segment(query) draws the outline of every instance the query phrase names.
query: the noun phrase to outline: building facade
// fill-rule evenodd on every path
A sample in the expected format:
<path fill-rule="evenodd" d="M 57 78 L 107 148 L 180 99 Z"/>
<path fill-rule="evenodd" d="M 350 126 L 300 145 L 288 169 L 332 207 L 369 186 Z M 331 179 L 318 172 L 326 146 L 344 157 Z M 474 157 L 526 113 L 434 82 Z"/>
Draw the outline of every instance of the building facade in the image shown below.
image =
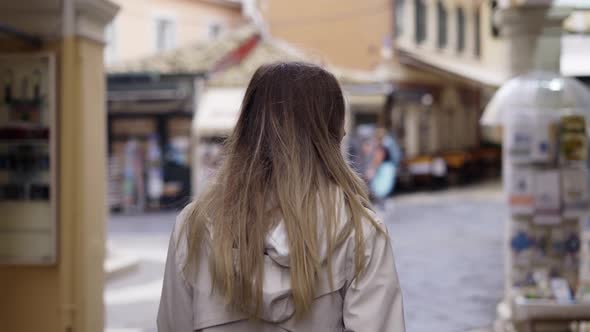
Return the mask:
<path fill-rule="evenodd" d="M 497 0 L 396 0 L 395 24 L 396 28 L 395 44 L 401 55 L 410 58 L 438 69 L 486 86 L 498 86 L 508 78 L 506 53 L 506 46 L 500 34 L 500 29 L 492 18 L 500 6 Z"/>
<path fill-rule="evenodd" d="M 565 75 L 576 76 L 583 65 L 582 61 L 575 61 L 583 54 L 589 23 L 588 14 L 589 4 L 584 1 L 560 0 L 553 1 L 545 0 L 534 1 L 516 0 L 395 0 L 395 46 L 402 62 L 416 64 L 422 67 L 444 72 L 465 80 L 493 90 L 510 78 L 533 69 L 560 70 Z M 567 33 L 562 36 L 563 27 Z M 562 59 L 561 64 L 556 60 Z"/>
<path fill-rule="evenodd" d="M 162 73 L 152 68 L 141 69 L 143 61 L 158 62 L 159 58 L 174 54 L 177 50 L 199 48 L 209 42 L 217 40 L 219 36 L 243 23 L 242 1 L 233 0 L 116 0 L 121 9 L 120 13 L 111 25 L 106 29 L 107 45 L 105 52 L 105 59 L 109 67 L 107 105 L 108 109 L 109 159 L 109 204 L 112 210 L 133 211 L 143 211 L 147 209 L 176 208 L 185 204 L 190 197 L 190 175 L 188 169 L 188 142 L 197 88 L 196 83 L 205 72 L 198 69 L 178 75 Z M 134 66 L 138 69 L 127 71 Z"/>
<path fill-rule="evenodd" d="M 195 42 L 214 38 L 220 34 L 223 30 L 231 28 L 242 22 L 242 8 L 241 1 L 225 0 L 115 0 L 122 10 L 113 23 L 108 26 L 106 30 L 107 46 L 105 50 L 105 58 L 108 65 L 120 62 L 130 61 L 191 44 Z"/>
<path fill-rule="evenodd" d="M 498 55 L 504 46 L 492 17 L 499 6 L 497 1 L 429 0 L 395 0 L 394 5 L 394 41 L 395 55 L 394 59 L 405 67 L 431 74 L 435 79 L 427 85 L 412 76 L 400 83 L 399 96 L 393 106 L 391 119 L 395 130 L 405 144 L 406 154 L 410 156 L 464 152 L 479 148 L 481 139 L 478 122 L 486 99 L 497 86 L 507 78 L 502 69 L 506 67 L 501 61 L 505 58 Z M 423 96 L 418 100 L 410 101 L 404 95 Z"/>
<path fill-rule="evenodd" d="M 581 1 L 560 0 L 554 1 L 452 0 L 395 0 L 395 47 L 398 60 L 406 65 L 435 73 L 440 77 L 446 77 L 444 86 L 445 90 L 469 91 L 479 99 L 475 112 L 480 113 L 498 87 L 512 77 L 535 69 L 559 71 L 568 76 L 585 76 L 588 72 L 587 61 L 582 60 L 586 52 L 587 36 L 579 32 L 585 29 L 587 4 Z M 479 113 L 475 118 L 465 109 L 465 116 L 456 117 L 447 115 L 444 110 L 439 115 L 443 117 L 457 118 L 458 123 L 448 128 L 444 121 L 437 123 L 442 127 L 432 131 L 440 132 L 447 128 L 454 132 L 459 128 L 478 128 Z M 562 36 L 563 19 L 569 15 L 572 9 L 579 11 L 570 16 L 565 25 L 566 29 L 579 31 Z M 439 144 L 445 145 L 448 140 L 440 137 Z M 458 98 L 455 104 L 460 105 Z"/>
<path fill-rule="evenodd" d="M 339 66 L 357 69 L 373 69 L 381 60 L 381 50 L 384 45 L 390 43 L 392 28 L 392 0 L 368 0 L 364 1 L 348 0 L 300 0 L 296 1 L 286 0 L 259 0 L 257 4 L 263 21 L 268 31 L 272 36 L 286 41 L 309 54 L 320 56 L 328 63 Z"/>
<path fill-rule="evenodd" d="M 427 54 L 435 59 L 457 64 L 470 64 L 467 73 L 478 71 L 483 61 L 494 64 L 497 59 L 492 53 L 499 50 L 496 46 L 475 38 L 475 33 L 470 30 L 476 26 L 491 25 L 490 18 L 497 4 L 492 2 L 484 9 L 481 1 L 462 1 L 460 10 L 450 1 L 440 2 L 439 10 L 450 28 L 440 33 L 440 42 L 438 46 L 435 37 L 438 27 L 430 22 L 436 20 L 436 0 L 413 0 L 385 1 L 381 0 L 359 1 L 346 0 L 342 1 L 324 0 L 316 1 L 252 0 L 244 3 L 248 5 L 254 3 L 258 11 L 260 24 L 269 35 L 286 41 L 309 54 L 313 55 L 332 65 L 360 70 L 391 86 L 391 92 L 386 104 L 378 111 L 374 108 L 356 112 L 350 120 L 356 126 L 386 126 L 395 135 L 407 160 L 412 164 L 417 159 L 422 166 L 411 168 L 431 170 L 431 161 L 442 158 L 457 168 L 462 168 L 470 153 L 480 147 L 480 135 L 478 121 L 482 107 L 482 83 L 461 76 L 449 71 L 445 64 L 439 68 L 416 61 L 416 57 L 407 55 L 412 51 L 419 55 Z M 481 78 L 496 77 L 489 83 L 493 85 L 502 80 L 495 70 L 478 73 Z M 489 35 L 498 33 L 495 28 L 489 26 Z M 451 24 L 451 20 L 460 21 L 455 25 Z M 455 53 L 452 48 L 460 49 Z M 484 35 L 482 30 L 477 35 Z"/>

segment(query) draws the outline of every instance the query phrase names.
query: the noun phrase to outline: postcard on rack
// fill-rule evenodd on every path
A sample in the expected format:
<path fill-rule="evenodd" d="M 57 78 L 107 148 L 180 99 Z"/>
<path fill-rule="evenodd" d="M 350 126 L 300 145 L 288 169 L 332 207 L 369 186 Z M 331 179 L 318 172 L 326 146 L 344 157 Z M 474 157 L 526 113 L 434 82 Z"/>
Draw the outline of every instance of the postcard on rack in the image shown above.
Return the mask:
<path fill-rule="evenodd" d="M 588 170 L 584 165 L 577 167 L 565 167 L 561 169 L 561 175 L 562 197 L 564 213 L 565 217 L 574 218 L 580 217 L 583 215 L 587 214 L 590 206 L 590 191 L 588 179 Z"/>
<path fill-rule="evenodd" d="M 513 167 L 507 171 L 507 193 L 509 202 L 510 210 L 513 215 L 532 215 L 534 211 L 533 182 L 534 180 L 533 175 L 533 171 L 531 168 L 523 167 Z"/>
<path fill-rule="evenodd" d="M 538 170 L 534 172 L 534 195 L 534 217 L 533 219 L 536 224 L 559 224 L 561 221 L 560 173 L 560 171 L 556 169 L 551 169 L 549 170 Z"/>

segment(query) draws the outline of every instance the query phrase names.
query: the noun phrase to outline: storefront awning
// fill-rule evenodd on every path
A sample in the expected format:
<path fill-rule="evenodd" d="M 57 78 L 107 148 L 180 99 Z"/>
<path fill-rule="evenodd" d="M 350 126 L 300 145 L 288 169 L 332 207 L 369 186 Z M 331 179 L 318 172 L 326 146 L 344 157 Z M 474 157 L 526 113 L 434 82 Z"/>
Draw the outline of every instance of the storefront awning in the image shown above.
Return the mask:
<path fill-rule="evenodd" d="M 346 94 L 346 100 L 350 107 L 354 110 L 364 110 L 368 112 L 374 112 L 376 113 L 382 111 L 386 101 L 387 96 L 383 94 L 369 94 L 365 95 L 359 94 Z"/>
<path fill-rule="evenodd" d="M 202 137 L 223 136 L 229 135 L 233 129 L 237 121 L 241 105 L 245 92 L 245 88 L 234 87 L 230 88 L 218 87 L 210 87 L 202 94 L 193 120 L 192 129 L 193 136 L 198 138 Z M 350 107 L 357 111 L 380 112 L 385 104 L 386 94 L 356 94 L 346 93 L 346 100 Z"/>
<path fill-rule="evenodd" d="M 193 121 L 192 129 L 194 137 L 213 136 L 222 136 L 229 135 L 233 129 L 237 121 L 241 105 L 245 92 L 245 88 L 211 88 L 204 91 L 200 99 Z"/>

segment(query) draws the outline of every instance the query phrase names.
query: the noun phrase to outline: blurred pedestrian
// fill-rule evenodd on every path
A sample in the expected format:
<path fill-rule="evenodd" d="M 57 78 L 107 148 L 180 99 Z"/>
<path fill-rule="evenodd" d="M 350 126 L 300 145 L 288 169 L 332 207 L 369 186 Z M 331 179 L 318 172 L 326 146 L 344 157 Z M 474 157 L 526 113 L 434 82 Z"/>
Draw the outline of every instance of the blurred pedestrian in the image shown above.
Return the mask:
<path fill-rule="evenodd" d="M 372 139 L 366 138 L 362 140 L 361 151 L 361 162 L 359 171 L 362 177 L 368 185 L 369 179 L 367 178 L 368 170 L 372 162 L 373 148 L 373 143 Z"/>
<path fill-rule="evenodd" d="M 348 133 L 348 144 L 346 147 L 349 164 L 352 169 L 357 172 L 357 174 L 361 172 L 362 163 L 361 144 L 361 139 L 357 135 L 353 133 Z"/>
<path fill-rule="evenodd" d="M 147 189 L 147 194 L 149 206 L 152 209 L 159 209 L 164 187 L 162 163 L 162 155 L 157 135 L 151 135 L 148 141 L 146 157 Z"/>
<path fill-rule="evenodd" d="M 144 169 L 144 158 L 141 149 L 140 142 L 136 138 L 132 138 L 125 143 L 123 182 L 123 207 L 126 212 L 132 212 L 143 211 L 145 207 L 145 192 Z"/>
<path fill-rule="evenodd" d="M 405 330 L 401 294 L 387 229 L 371 209 L 361 180 L 347 165 L 340 146 L 344 133 L 345 107 L 341 89 L 333 75 L 314 65 L 298 63 L 279 63 L 260 67 L 255 73 L 247 89 L 237 124 L 227 143 L 225 157 L 215 178 L 205 192 L 180 213 L 171 238 L 158 317 L 159 332 L 206 331 L 376 331 L 400 332 Z"/>
<path fill-rule="evenodd" d="M 365 176 L 368 182 L 372 198 L 377 207 L 385 209 L 385 200 L 393 191 L 395 183 L 398 165 L 401 159 L 401 153 L 394 139 L 387 133 L 385 129 L 380 127 L 376 129 L 374 139 L 370 161 L 366 171 Z"/>

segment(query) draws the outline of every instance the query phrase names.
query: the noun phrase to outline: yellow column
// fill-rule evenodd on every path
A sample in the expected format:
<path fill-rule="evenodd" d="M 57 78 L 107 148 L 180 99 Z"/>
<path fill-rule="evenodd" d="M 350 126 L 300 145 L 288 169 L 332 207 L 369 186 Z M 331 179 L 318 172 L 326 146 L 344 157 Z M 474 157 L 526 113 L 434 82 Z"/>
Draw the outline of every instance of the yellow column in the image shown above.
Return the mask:
<path fill-rule="evenodd" d="M 60 272 L 60 280 L 62 303 L 65 315 L 64 323 L 68 324 L 71 319 L 79 331 L 102 331 L 103 318 L 104 314 L 102 301 L 103 283 L 103 269 L 105 234 L 105 224 L 107 219 L 106 186 L 106 123 L 104 74 L 102 45 L 79 37 L 64 39 L 61 63 L 62 87 L 60 95 L 63 101 L 60 116 L 61 163 L 60 182 L 61 193 L 60 210 L 60 223 L 62 231 L 62 268 Z"/>

